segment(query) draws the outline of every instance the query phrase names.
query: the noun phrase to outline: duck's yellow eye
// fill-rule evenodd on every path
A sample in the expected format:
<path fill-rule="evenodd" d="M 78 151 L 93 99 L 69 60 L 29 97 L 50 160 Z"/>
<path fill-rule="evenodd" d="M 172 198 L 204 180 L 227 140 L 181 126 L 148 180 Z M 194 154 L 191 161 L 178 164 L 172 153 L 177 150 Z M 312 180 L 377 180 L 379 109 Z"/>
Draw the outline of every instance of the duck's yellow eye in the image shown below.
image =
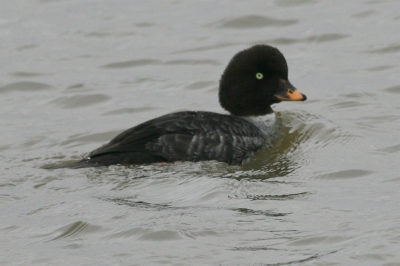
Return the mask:
<path fill-rule="evenodd" d="M 261 73 L 256 73 L 256 78 L 260 80 L 263 78 L 263 74 Z"/>

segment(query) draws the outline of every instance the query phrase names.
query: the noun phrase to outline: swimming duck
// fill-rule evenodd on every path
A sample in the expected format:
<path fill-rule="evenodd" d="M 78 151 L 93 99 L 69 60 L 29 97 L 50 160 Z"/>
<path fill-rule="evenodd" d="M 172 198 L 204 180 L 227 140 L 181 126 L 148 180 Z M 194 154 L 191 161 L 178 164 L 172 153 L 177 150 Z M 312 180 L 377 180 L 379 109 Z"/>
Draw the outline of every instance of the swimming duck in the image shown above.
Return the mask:
<path fill-rule="evenodd" d="M 236 54 L 230 61 L 221 77 L 219 85 L 219 104 L 230 114 L 224 114 L 202 111 L 191 111 L 177 112 L 158 117 L 140 124 L 121 133 L 105 145 L 93 151 L 84 160 L 64 166 L 73 168 L 103 166 L 118 164 L 147 164 L 159 162 L 188 161 L 199 161 L 214 160 L 233 165 L 248 163 L 256 153 L 260 151 L 265 141 L 270 135 L 276 119 L 275 114 L 270 105 L 284 101 L 305 101 L 307 97 L 294 87 L 288 80 L 288 68 L 287 63 L 283 55 L 278 49 L 268 45 L 255 45 Z"/>

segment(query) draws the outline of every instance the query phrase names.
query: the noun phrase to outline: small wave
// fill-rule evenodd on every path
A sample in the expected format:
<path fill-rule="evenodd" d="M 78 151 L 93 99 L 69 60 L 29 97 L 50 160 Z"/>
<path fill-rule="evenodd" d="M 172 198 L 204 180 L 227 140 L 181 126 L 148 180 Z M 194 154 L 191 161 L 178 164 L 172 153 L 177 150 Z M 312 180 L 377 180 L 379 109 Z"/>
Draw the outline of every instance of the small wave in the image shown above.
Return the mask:
<path fill-rule="evenodd" d="M 287 19 L 289 20 L 282 19 L 278 19 L 261 16 L 255 15 L 246 16 L 233 19 L 225 20 L 220 21 L 213 24 L 219 28 L 232 28 L 236 29 L 251 28 L 274 27 L 279 27 L 290 26 L 295 24 L 299 22 L 298 20 L 294 19 Z"/>
<path fill-rule="evenodd" d="M 400 44 L 396 43 L 383 48 L 374 49 L 368 50 L 365 52 L 373 54 L 376 53 L 384 54 L 385 53 L 396 53 L 400 51 Z"/>
<path fill-rule="evenodd" d="M 50 104 L 54 104 L 60 107 L 68 109 L 72 109 L 85 107 L 109 100 L 112 97 L 102 94 L 90 94 L 86 95 L 63 96 L 51 101 Z"/>
<path fill-rule="evenodd" d="M 53 238 L 48 241 L 53 241 L 69 239 L 75 239 L 83 236 L 84 235 L 91 234 L 101 230 L 103 228 L 89 223 L 81 221 L 78 221 L 71 224 L 62 227 L 56 230 L 52 233 L 50 234 L 57 234 L 57 236 Z"/>
<path fill-rule="evenodd" d="M 332 33 L 328 34 L 314 35 L 304 38 L 288 38 L 282 37 L 274 39 L 261 40 L 254 42 L 252 42 L 252 44 L 265 43 L 270 43 L 276 45 L 286 45 L 298 43 L 322 43 L 335 41 L 340 40 L 347 38 L 348 38 L 352 35 L 345 34 Z"/>
<path fill-rule="evenodd" d="M 125 68 L 137 67 L 149 65 L 157 65 L 161 64 L 161 61 L 152 59 L 140 59 L 138 60 L 132 60 L 120 62 L 111 63 L 104 65 L 100 66 L 100 68 L 118 69 Z"/>
<path fill-rule="evenodd" d="M 394 86 L 387 88 L 383 89 L 384 92 L 396 94 L 400 94 L 400 85 L 396 86 Z"/>
<path fill-rule="evenodd" d="M 248 164 L 243 166 L 246 171 L 258 170 L 252 173 L 253 178 L 262 179 L 277 177 L 287 176 L 293 173 L 298 169 L 306 165 L 318 151 L 325 148 L 330 145 L 344 145 L 356 137 L 352 134 L 346 131 L 339 126 L 321 116 L 305 112 L 284 112 L 278 113 L 278 120 L 281 120 L 282 128 L 281 132 L 276 136 L 276 140 L 270 148 L 265 149 L 255 156 L 254 160 Z M 248 172 L 242 176 L 248 178 Z"/>
<path fill-rule="evenodd" d="M 25 92 L 32 92 L 49 89 L 53 87 L 49 85 L 48 84 L 35 82 L 29 82 L 25 81 L 23 82 L 17 82 L 13 83 L 0 87 L 0 93 L 4 93 L 20 91 Z"/>
<path fill-rule="evenodd" d="M 341 179 L 356 178 L 366 176 L 371 174 L 375 172 L 366 170 L 359 169 L 350 169 L 348 170 L 336 171 L 319 175 L 314 178 L 336 179 Z"/>

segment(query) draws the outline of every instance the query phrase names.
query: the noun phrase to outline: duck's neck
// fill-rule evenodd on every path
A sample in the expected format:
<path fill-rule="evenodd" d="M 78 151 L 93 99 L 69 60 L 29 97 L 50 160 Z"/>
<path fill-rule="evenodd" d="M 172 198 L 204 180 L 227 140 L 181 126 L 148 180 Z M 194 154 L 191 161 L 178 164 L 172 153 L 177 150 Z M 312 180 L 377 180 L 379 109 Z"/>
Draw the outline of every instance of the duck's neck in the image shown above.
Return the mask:
<path fill-rule="evenodd" d="M 244 117 L 245 116 L 262 116 L 274 113 L 273 109 L 269 105 L 265 105 L 261 107 L 259 106 L 257 106 L 242 108 L 234 110 L 228 110 L 232 115 Z"/>
<path fill-rule="evenodd" d="M 242 118 L 247 120 L 258 127 L 263 132 L 267 134 L 272 131 L 273 127 L 275 126 L 276 120 L 276 114 L 273 112 L 265 115 L 253 116 L 239 116 Z"/>

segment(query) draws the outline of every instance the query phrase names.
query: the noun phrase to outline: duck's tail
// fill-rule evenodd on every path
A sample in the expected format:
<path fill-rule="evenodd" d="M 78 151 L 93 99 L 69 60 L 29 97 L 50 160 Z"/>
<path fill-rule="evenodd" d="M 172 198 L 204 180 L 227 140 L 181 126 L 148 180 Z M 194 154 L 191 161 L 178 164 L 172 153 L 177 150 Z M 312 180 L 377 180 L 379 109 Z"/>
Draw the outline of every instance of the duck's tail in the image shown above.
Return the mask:
<path fill-rule="evenodd" d="M 56 166 L 45 167 L 45 169 L 49 169 L 49 170 L 65 168 L 75 169 L 91 167 L 97 167 L 101 166 L 96 163 L 94 163 L 87 159 L 83 159 L 83 160 L 76 162 L 64 164 L 54 165 Z"/>

